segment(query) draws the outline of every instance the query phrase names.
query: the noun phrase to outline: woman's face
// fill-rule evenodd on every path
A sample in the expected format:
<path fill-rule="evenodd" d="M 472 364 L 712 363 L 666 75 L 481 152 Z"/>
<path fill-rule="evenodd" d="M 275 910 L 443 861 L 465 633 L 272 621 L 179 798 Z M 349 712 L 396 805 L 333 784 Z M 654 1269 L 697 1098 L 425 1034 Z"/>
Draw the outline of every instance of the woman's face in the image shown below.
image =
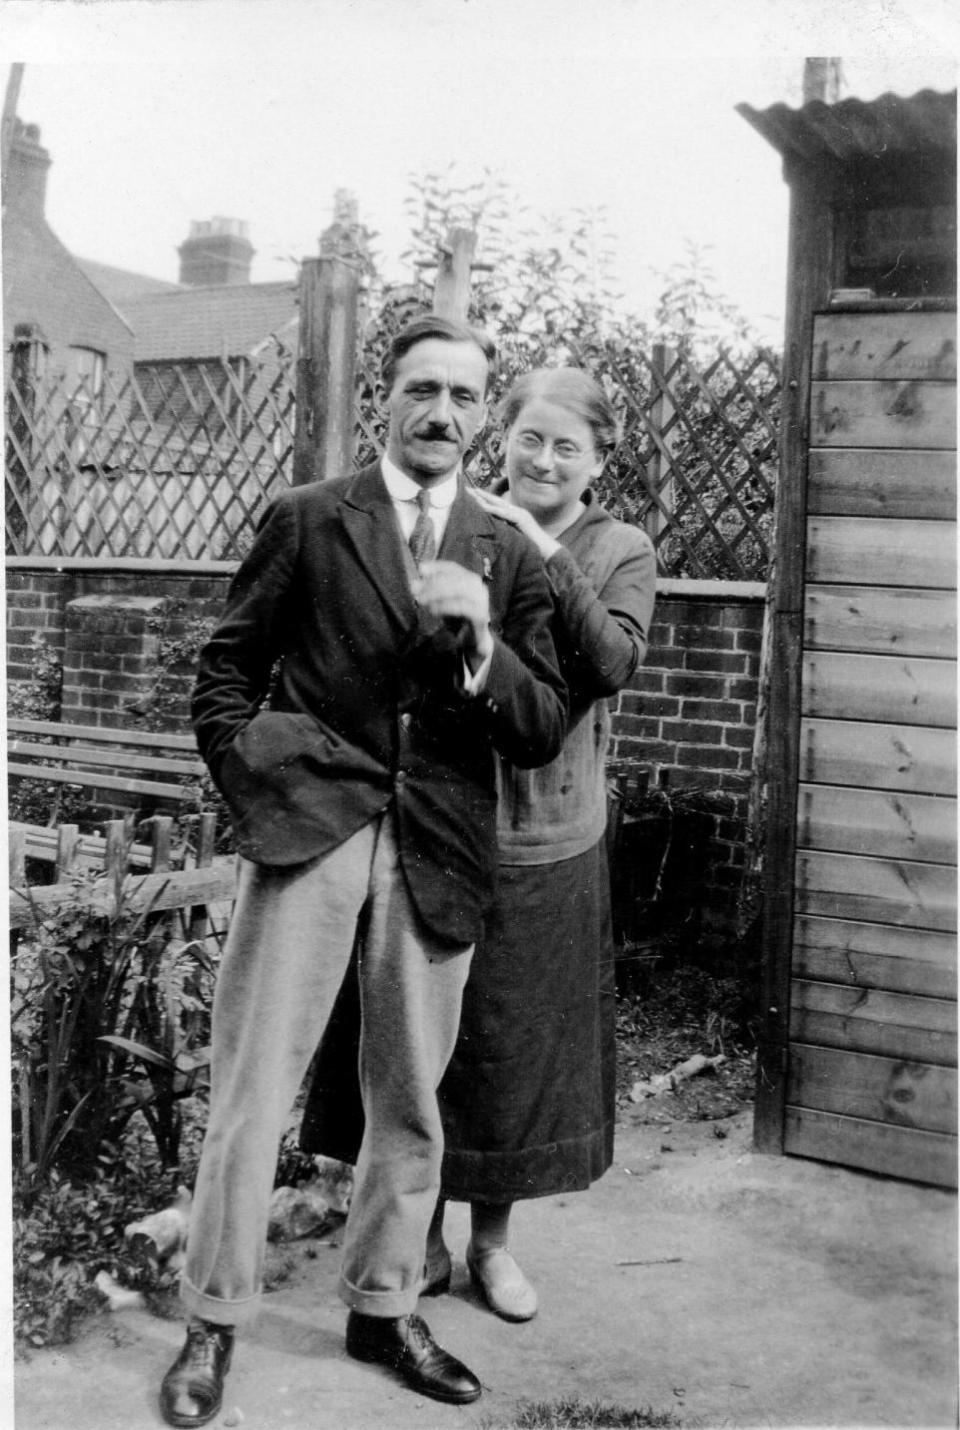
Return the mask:
<path fill-rule="evenodd" d="M 603 455 L 597 451 L 592 430 L 582 417 L 547 399 L 535 398 L 527 402 L 506 435 L 506 469 L 511 499 L 534 515 L 541 526 L 563 528 L 575 517 L 582 494 L 603 468 Z"/>

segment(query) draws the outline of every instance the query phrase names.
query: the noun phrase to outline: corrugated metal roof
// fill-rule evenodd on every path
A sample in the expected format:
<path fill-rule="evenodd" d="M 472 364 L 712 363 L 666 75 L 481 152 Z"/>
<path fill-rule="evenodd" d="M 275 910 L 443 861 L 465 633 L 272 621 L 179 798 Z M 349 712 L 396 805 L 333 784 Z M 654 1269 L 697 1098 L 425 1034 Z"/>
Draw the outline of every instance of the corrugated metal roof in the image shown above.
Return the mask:
<path fill-rule="evenodd" d="M 906 98 L 889 91 L 867 102 L 851 97 L 831 104 L 815 100 L 796 110 L 781 102 L 760 111 L 745 103 L 737 104 L 736 109 L 781 155 L 812 159 L 831 157 L 841 160 L 888 155 L 956 151 L 956 91 L 941 93 L 926 89 Z"/>
<path fill-rule="evenodd" d="M 245 356 L 271 334 L 289 332 L 297 318 L 297 284 L 284 282 L 211 286 L 145 294 L 127 302 L 124 308 L 134 332 L 136 362 Z"/>

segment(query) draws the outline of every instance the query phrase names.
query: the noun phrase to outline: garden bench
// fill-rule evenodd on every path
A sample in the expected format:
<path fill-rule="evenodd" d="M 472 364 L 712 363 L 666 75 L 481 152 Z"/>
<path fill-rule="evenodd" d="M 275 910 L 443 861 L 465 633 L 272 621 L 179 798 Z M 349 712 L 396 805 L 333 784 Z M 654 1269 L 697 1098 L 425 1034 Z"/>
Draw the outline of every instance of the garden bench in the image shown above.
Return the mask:
<path fill-rule="evenodd" d="M 135 796 L 200 815 L 197 855 L 212 855 L 216 816 L 201 812 L 203 766 L 192 735 L 143 731 L 10 717 L 7 723 L 7 777 L 21 777 L 90 790 L 92 797 L 108 802 L 112 794 L 121 806 Z M 161 871 L 176 862 L 172 850 L 172 817 L 168 814 L 153 814 L 149 841 L 129 842 L 122 821 L 111 821 L 105 834 L 80 833 L 73 823 L 54 826 L 10 822 L 11 882 L 24 882 L 13 877 L 26 857 L 55 863 L 60 875 L 79 865 L 115 867 L 125 849 L 125 861 L 131 868 Z"/>

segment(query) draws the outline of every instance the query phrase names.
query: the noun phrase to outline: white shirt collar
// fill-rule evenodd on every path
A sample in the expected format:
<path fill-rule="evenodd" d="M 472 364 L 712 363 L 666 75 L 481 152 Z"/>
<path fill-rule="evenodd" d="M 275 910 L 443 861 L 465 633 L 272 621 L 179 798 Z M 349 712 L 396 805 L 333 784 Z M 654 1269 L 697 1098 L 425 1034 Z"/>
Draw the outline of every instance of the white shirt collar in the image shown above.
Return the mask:
<path fill-rule="evenodd" d="M 405 473 L 384 454 L 381 459 L 381 468 L 385 484 L 393 502 L 415 502 L 421 486 Z M 431 508 L 448 509 L 456 499 L 458 488 L 459 466 L 449 477 L 429 488 Z"/>

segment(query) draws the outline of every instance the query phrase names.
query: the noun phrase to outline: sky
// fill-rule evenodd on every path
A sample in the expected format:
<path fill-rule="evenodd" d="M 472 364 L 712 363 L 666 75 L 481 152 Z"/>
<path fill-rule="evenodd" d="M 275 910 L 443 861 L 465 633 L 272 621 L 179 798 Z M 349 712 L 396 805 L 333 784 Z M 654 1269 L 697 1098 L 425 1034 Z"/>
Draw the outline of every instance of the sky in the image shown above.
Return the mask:
<path fill-rule="evenodd" d="M 841 55 L 850 94 L 867 99 L 889 87 L 903 93 L 955 86 L 960 27 L 950 0 L 83 0 L 4 0 L 0 7 L 0 52 L 26 64 L 17 113 L 37 125 L 52 160 L 46 216 L 61 240 L 77 255 L 172 280 L 178 277 L 177 249 L 193 221 L 220 215 L 246 220 L 254 250 L 253 281 L 293 277 L 295 261 L 316 253 L 318 236 L 331 220 L 334 191 L 349 188 L 376 240 L 384 276 L 403 282 L 410 174 L 447 169 L 466 180 L 489 168 L 538 216 L 603 205 L 616 248 L 616 279 L 628 309 L 648 315 L 666 272 L 691 242 L 703 247 L 720 291 L 774 344 L 783 332 L 788 197 L 778 156 L 733 108 L 739 102 L 800 104 L 804 54 Z"/>

